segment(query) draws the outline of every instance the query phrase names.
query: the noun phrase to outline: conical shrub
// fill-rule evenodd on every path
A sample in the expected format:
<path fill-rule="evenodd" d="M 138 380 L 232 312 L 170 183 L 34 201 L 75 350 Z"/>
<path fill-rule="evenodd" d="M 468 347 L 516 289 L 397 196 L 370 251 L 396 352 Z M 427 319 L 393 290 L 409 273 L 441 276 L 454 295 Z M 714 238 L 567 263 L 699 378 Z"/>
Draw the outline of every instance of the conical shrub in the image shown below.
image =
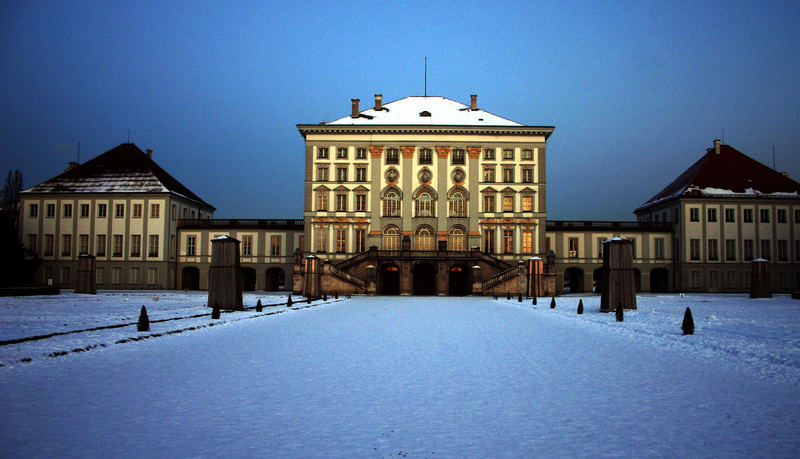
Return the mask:
<path fill-rule="evenodd" d="M 495 294 L 493 297 L 494 300 L 497 300 L 498 298 L 497 294 L 496 296 Z"/>
<path fill-rule="evenodd" d="M 220 319 L 221 313 L 218 303 L 215 303 L 212 312 L 212 319 Z"/>
<path fill-rule="evenodd" d="M 338 300 L 339 298 L 338 292 L 335 292 L 334 297 L 334 299 Z"/>
<path fill-rule="evenodd" d="M 687 307 L 684 316 L 682 324 L 682 330 L 684 335 L 692 335 L 694 332 L 694 324 L 693 317 L 691 311 L 689 307 Z"/>
<path fill-rule="evenodd" d="M 257 302 L 256 307 L 256 311 L 258 312 L 262 312 L 263 308 L 262 303 L 260 299 L 258 299 Z"/>
<path fill-rule="evenodd" d="M 310 296 L 308 297 L 307 298 L 307 304 L 311 304 L 312 300 Z"/>
<path fill-rule="evenodd" d="M 555 309 L 556 307 L 556 301 L 554 297 L 551 298 L 550 307 L 551 309 Z"/>
<path fill-rule="evenodd" d="M 518 297 L 518 302 L 522 302 L 522 296 L 520 293 Z"/>
<path fill-rule="evenodd" d="M 537 298 L 535 295 L 532 300 L 532 305 L 537 305 Z"/>
<path fill-rule="evenodd" d="M 616 311 L 616 321 L 619 322 L 623 322 L 624 320 L 624 314 L 622 304 L 618 303 Z"/>
<path fill-rule="evenodd" d="M 577 308 L 577 314 L 583 314 L 583 306 L 582 299 L 579 299 L 579 302 Z"/>
<path fill-rule="evenodd" d="M 293 302 L 291 294 L 290 296 L 289 294 L 287 302 L 287 306 L 292 306 Z"/>
<path fill-rule="evenodd" d="M 507 292 L 507 300 L 510 300 L 511 298 L 510 292 Z"/>
<path fill-rule="evenodd" d="M 323 301 L 327 301 L 328 300 L 327 295 L 328 294 L 323 294 Z"/>
<path fill-rule="evenodd" d="M 137 325 L 137 329 L 139 332 L 150 331 L 150 323 L 148 315 L 146 309 L 144 305 L 142 305 Z"/>

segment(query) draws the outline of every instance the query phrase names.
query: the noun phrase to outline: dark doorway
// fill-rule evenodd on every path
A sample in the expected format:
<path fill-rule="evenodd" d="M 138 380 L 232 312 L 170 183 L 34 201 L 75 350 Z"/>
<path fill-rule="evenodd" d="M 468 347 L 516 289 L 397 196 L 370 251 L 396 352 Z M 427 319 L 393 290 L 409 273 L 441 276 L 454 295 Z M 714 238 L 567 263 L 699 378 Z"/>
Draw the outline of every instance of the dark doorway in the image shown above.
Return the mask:
<path fill-rule="evenodd" d="M 469 280 L 469 273 L 464 265 L 454 265 L 449 270 L 449 294 L 452 296 L 460 296 L 469 295 L 471 292 L 471 286 Z"/>
<path fill-rule="evenodd" d="M 431 264 L 425 263 L 419 263 L 413 269 L 413 295 L 436 295 L 436 270 Z"/>
<path fill-rule="evenodd" d="M 256 288 L 256 273 L 255 269 L 251 268 L 242 268 L 242 285 L 243 291 L 254 291 Z"/>
<path fill-rule="evenodd" d="M 651 271 L 650 276 L 650 292 L 655 293 L 667 293 L 669 290 L 669 274 L 666 268 L 656 268 Z"/>
<path fill-rule="evenodd" d="M 182 288 L 185 290 L 199 290 L 199 280 L 200 278 L 199 269 L 195 267 L 185 267 L 182 271 Z"/>
<path fill-rule="evenodd" d="M 380 295 L 399 295 L 400 274 L 398 266 L 391 264 L 385 264 L 380 269 L 378 290 Z"/>
<path fill-rule="evenodd" d="M 281 268 L 274 267 L 266 270 L 265 277 L 265 291 L 277 291 L 285 289 L 285 271 Z"/>
<path fill-rule="evenodd" d="M 602 282 L 603 268 L 598 268 L 593 271 L 593 289 L 594 293 L 602 293 Z"/>
<path fill-rule="evenodd" d="M 564 274 L 564 293 L 583 293 L 584 291 L 583 280 L 584 272 L 579 268 L 573 267 L 567 269 Z"/>
<path fill-rule="evenodd" d="M 634 280 L 635 292 L 637 293 L 641 292 L 641 273 L 639 269 L 633 269 L 634 273 Z"/>

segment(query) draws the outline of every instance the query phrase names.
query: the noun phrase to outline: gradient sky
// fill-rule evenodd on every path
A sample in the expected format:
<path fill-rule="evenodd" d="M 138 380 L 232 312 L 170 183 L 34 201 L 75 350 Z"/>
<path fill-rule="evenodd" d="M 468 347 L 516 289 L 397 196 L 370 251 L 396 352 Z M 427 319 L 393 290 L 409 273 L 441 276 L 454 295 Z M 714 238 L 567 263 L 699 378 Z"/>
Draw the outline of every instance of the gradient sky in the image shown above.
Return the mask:
<path fill-rule="evenodd" d="M 154 160 L 217 209 L 216 217 L 302 218 L 304 148 L 295 124 L 328 121 L 350 114 L 350 98 L 361 98 L 363 108 L 370 106 L 374 93 L 383 93 L 385 103 L 423 92 L 423 57 L 428 56 L 427 94 L 469 103 L 469 94 L 477 94 L 479 108 L 527 125 L 555 125 L 547 150 L 548 219 L 635 219 L 631 212 L 698 159 L 717 137 L 771 167 L 775 147 L 778 169 L 800 179 L 800 1 L 752 2 L 562 2 L 215 2 L 3 1 L 0 8 L 0 170 L 21 169 L 27 188 L 59 174 L 75 158 L 80 141 L 82 163 L 128 140 L 154 151 Z"/>

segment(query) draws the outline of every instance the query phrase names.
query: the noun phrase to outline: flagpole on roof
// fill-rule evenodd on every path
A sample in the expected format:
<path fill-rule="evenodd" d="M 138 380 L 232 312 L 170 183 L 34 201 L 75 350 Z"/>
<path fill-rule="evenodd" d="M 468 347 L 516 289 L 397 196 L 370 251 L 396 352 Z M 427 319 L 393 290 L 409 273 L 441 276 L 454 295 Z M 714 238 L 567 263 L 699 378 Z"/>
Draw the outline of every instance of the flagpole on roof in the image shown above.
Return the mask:
<path fill-rule="evenodd" d="M 426 98 L 427 94 L 427 56 L 425 56 L 424 61 L 424 95 Z"/>

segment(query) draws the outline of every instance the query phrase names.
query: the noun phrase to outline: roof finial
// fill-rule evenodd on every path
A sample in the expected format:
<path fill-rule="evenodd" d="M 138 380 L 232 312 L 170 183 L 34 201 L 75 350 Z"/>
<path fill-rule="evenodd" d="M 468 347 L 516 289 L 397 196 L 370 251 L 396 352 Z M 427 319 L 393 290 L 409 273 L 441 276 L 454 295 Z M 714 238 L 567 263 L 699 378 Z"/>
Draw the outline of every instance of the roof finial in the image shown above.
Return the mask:
<path fill-rule="evenodd" d="M 427 97 L 427 56 L 425 56 L 424 61 L 425 62 L 424 69 L 424 96 Z"/>

